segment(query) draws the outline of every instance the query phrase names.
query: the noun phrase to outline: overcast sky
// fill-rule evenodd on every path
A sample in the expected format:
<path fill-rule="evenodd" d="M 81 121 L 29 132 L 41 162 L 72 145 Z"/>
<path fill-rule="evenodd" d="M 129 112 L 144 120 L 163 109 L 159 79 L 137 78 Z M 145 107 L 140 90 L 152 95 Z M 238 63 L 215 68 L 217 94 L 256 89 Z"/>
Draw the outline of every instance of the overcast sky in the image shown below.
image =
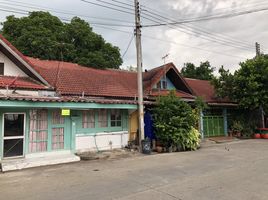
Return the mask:
<path fill-rule="evenodd" d="M 223 65 L 232 71 L 238 68 L 238 63 L 254 56 L 255 54 L 255 42 L 260 42 L 262 51 L 266 52 L 268 45 L 268 11 L 260 12 L 229 18 L 218 19 L 173 26 L 144 27 L 142 30 L 143 63 L 144 69 L 150 69 L 164 64 L 163 55 L 170 54 L 165 62 L 173 62 L 179 70 L 185 62 L 191 62 L 197 65 L 201 62 L 210 61 L 212 65 L 217 68 Z M 84 15 L 82 18 L 91 23 L 94 31 L 103 36 L 105 40 L 119 47 L 122 55 L 126 50 L 129 42 L 131 41 L 133 29 L 132 27 L 105 26 L 95 25 L 95 23 L 132 25 L 134 21 L 134 16 L 130 14 L 112 10 L 83 2 L 78 0 L 0 0 L 0 9 L 10 10 L 15 9 L 20 12 L 32 10 L 37 5 L 41 8 L 56 11 L 67 11 L 76 15 Z M 159 21 L 160 16 L 154 15 L 156 13 L 172 20 L 178 21 L 208 15 L 225 14 L 248 10 L 263 8 L 268 8 L 268 3 L 263 0 L 140 0 L 143 10 L 141 15 L 152 20 L 142 18 L 142 25 L 155 24 L 155 21 Z M 133 40 L 128 51 L 124 57 L 123 67 L 131 65 L 136 67 L 136 58 L 135 41 Z M 133 4 L 132 0 L 102 0 L 111 3 L 120 5 L 132 9 L 128 4 Z M 0 22 L 5 21 L 5 17 L 12 14 L 11 12 L 0 11 Z M 65 19 L 73 18 L 70 14 L 55 13 L 51 13 Z M 87 1 L 103 4 L 100 0 L 89 0 Z M 12 13 L 19 17 L 23 15 Z M 118 1 L 122 2 L 127 4 L 119 4 Z M 117 7 L 119 9 L 125 10 L 126 9 Z M 161 19 L 167 22 L 167 19 Z"/>

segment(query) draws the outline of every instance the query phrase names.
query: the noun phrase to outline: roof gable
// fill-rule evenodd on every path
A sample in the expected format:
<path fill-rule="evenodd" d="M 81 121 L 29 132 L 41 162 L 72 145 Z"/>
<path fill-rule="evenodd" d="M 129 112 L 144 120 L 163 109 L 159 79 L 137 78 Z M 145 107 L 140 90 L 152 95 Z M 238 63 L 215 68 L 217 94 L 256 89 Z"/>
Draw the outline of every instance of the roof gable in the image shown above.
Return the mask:
<path fill-rule="evenodd" d="M 27 59 L 21 52 L 17 49 L 7 40 L 0 34 L 0 51 L 7 57 L 22 71 L 28 76 L 38 81 L 39 81 L 47 86 L 50 86 L 48 82 L 39 74 L 36 72 Z"/>
<path fill-rule="evenodd" d="M 193 94 L 193 92 L 186 81 L 184 79 L 180 74 L 179 72 L 173 63 L 169 63 L 162 66 L 155 68 L 144 73 L 143 77 L 144 83 L 144 90 L 148 92 L 152 90 L 155 84 L 157 84 L 162 78 L 162 77 L 166 75 L 168 78 L 176 88 L 178 90 L 191 94 Z"/>

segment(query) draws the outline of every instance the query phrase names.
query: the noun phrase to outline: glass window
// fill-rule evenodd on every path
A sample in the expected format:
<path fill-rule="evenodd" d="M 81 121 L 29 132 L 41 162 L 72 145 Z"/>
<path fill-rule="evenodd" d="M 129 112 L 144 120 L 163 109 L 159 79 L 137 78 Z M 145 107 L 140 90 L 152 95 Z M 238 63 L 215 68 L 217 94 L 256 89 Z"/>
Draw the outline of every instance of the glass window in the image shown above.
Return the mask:
<path fill-rule="evenodd" d="M 105 109 L 100 109 L 98 113 L 98 125 L 100 128 L 107 127 L 108 127 L 108 119 L 107 110 Z"/>
<path fill-rule="evenodd" d="M 56 111 L 52 111 L 52 124 L 64 124 L 64 118 L 61 114 L 61 111 L 59 110 L 54 110 Z"/>
<path fill-rule="evenodd" d="M 52 128 L 52 148 L 53 150 L 57 150 L 64 149 L 64 128 Z"/>
<path fill-rule="evenodd" d="M 122 119 L 121 112 L 120 110 L 111 110 L 111 127 L 121 127 L 122 123 Z"/>
<path fill-rule="evenodd" d="M 167 89 L 167 81 L 163 80 L 162 83 L 162 89 Z"/>
<path fill-rule="evenodd" d="M 95 114 L 94 110 L 86 110 L 82 112 L 82 128 L 95 128 Z"/>
<path fill-rule="evenodd" d="M 42 152 L 47 151 L 48 135 L 48 111 L 46 110 L 31 110 L 30 113 L 30 126 L 29 145 L 29 152 L 33 153 L 34 152 Z"/>

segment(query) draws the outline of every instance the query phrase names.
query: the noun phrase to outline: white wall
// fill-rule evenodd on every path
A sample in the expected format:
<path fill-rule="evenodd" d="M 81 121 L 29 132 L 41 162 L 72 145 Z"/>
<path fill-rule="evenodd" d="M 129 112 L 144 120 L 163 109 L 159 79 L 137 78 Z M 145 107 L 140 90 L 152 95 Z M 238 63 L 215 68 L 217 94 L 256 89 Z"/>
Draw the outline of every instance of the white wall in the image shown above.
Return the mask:
<path fill-rule="evenodd" d="M 121 131 L 121 132 L 101 133 L 97 133 L 96 136 L 94 134 L 90 135 L 77 135 L 76 138 L 76 151 L 79 152 L 94 151 L 101 150 L 101 151 L 105 150 L 109 150 L 116 149 L 124 147 L 128 144 L 128 131 Z M 95 141 L 96 139 L 96 143 L 95 145 Z"/>
<path fill-rule="evenodd" d="M 4 63 L 4 75 L 9 76 L 18 76 L 18 75 L 23 77 L 27 77 L 27 75 L 20 69 L 7 57 L 1 52 L 0 53 L 0 62 L 3 63 Z"/>

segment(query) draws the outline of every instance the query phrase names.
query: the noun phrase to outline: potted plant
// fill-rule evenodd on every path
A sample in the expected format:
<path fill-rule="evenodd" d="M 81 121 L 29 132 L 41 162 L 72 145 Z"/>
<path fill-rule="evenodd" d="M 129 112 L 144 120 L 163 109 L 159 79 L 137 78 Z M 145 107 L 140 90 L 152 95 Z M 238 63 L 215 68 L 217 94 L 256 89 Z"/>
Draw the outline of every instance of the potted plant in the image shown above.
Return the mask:
<path fill-rule="evenodd" d="M 241 137 L 241 133 L 243 129 L 243 126 L 241 122 L 239 121 L 234 121 L 232 127 L 232 132 L 234 135 L 235 136 L 239 138 Z"/>

